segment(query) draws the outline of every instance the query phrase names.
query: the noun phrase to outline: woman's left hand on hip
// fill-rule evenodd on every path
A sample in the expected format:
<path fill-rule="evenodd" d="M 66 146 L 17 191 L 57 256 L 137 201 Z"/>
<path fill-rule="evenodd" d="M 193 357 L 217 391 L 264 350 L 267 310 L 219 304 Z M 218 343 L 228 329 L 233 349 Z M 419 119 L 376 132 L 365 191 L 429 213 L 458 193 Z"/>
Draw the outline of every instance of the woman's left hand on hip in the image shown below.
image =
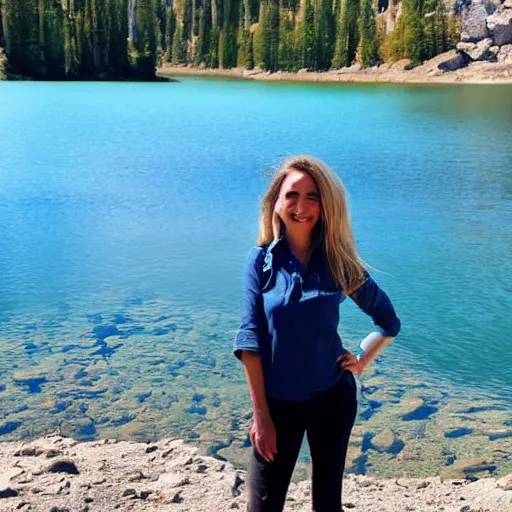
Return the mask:
<path fill-rule="evenodd" d="M 364 364 L 353 354 L 349 352 L 345 353 L 337 359 L 337 363 L 341 363 L 341 366 L 343 369 L 351 371 L 355 376 L 360 376 L 364 369 Z"/>

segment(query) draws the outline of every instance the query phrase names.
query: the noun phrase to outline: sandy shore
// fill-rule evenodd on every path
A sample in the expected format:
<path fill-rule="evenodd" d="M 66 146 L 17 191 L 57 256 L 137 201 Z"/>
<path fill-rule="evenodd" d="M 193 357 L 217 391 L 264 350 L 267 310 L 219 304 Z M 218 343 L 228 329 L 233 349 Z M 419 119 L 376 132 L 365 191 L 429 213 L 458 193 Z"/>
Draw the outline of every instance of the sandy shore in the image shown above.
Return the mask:
<path fill-rule="evenodd" d="M 243 68 L 225 69 L 202 69 L 191 67 L 165 65 L 159 68 L 158 73 L 165 76 L 189 75 L 266 81 L 301 82 L 345 83 L 355 82 L 370 83 L 445 84 L 465 83 L 472 84 L 512 84 L 512 65 L 487 62 L 473 62 L 465 68 L 455 71 L 444 72 L 438 69 L 439 64 L 455 55 L 455 50 L 438 56 L 411 70 L 405 70 L 406 62 L 402 61 L 392 64 L 385 64 L 378 67 L 361 70 L 353 67 L 325 72 L 313 72 L 301 71 L 297 73 L 281 72 L 272 73 L 259 70 L 247 70 Z"/>
<path fill-rule="evenodd" d="M 200 454 L 197 448 L 186 444 L 180 440 L 165 439 L 153 444 L 110 440 L 78 442 L 55 433 L 24 443 L 0 443 L 0 511 L 109 512 L 114 510 L 206 512 L 210 511 L 245 510 L 247 497 L 244 472 L 235 470 L 230 463 Z M 438 477 L 419 479 L 379 479 L 347 474 L 344 486 L 344 509 L 365 512 L 508 512 L 512 511 L 512 474 L 498 480 L 489 478 L 475 481 L 463 480 L 442 480 Z M 311 489 L 308 480 L 291 484 L 285 511 L 310 512 Z"/>

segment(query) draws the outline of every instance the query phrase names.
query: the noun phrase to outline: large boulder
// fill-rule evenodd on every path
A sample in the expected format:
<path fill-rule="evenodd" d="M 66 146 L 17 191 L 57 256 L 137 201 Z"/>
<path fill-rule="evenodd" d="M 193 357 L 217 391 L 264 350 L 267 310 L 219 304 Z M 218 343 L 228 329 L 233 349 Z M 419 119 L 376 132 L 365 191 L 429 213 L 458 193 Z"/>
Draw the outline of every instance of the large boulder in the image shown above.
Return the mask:
<path fill-rule="evenodd" d="M 487 27 L 491 37 L 496 45 L 501 46 L 512 43 L 512 9 L 506 8 L 502 5 L 496 12 L 487 18 Z"/>
<path fill-rule="evenodd" d="M 497 56 L 498 63 L 503 64 L 507 64 L 512 65 L 512 44 L 508 44 L 501 47 Z"/>
<path fill-rule="evenodd" d="M 460 69 L 464 67 L 468 64 L 469 59 L 464 53 L 460 52 L 454 53 L 448 52 L 447 58 L 438 64 L 438 69 L 442 71 L 454 71 Z"/>
<path fill-rule="evenodd" d="M 461 19 L 461 40 L 464 42 L 477 42 L 488 37 L 488 31 L 486 21 L 488 15 L 488 11 L 486 5 L 483 0 L 477 0 L 472 2 L 470 6 L 463 9 Z"/>
<path fill-rule="evenodd" d="M 493 45 L 492 39 L 486 38 L 476 43 L 462 42 L 457 44 L 457 49 L 464 53 L 473 61 L 480 61 L 493 59 L 496 55 L 490 50 Z"/>

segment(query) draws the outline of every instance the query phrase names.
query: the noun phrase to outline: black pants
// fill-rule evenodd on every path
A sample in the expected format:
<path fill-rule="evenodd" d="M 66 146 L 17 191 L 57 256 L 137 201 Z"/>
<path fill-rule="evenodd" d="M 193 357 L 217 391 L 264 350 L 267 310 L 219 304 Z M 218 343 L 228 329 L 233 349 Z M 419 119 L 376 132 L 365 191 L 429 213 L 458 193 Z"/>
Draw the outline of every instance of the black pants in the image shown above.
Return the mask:
<path fill-rule="evenodd" d="M 268 398 L 269 409 L 276 430 L 277 440 L 277 454 L 272 462 L 267 462 L 254 448 L 249 465 L 248 478 L 249 501 L 247 512 L 281 512 L 284 506 L 286 495 L 305 432 L 309 443 L 312 463 L 312 491 L 313 511 L 318 512 L 341 512 L 342 481 L 349 438 L 355 419 L 357 410 L 357 396 L 355 379 L 351 371 L 345 371 L 338 382 L 320 395 L 301 402 L 291 402 Z"/>

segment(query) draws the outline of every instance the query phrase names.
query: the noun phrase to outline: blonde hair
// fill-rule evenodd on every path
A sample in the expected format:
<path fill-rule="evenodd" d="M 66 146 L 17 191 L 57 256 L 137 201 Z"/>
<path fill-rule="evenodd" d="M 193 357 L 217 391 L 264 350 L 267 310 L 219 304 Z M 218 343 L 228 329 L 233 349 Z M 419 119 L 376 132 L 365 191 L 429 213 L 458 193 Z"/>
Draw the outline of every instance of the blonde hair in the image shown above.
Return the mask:
<path fill-rule="evenodd" d="M 261 201 L 260 226 L 258 242 L 259 246 L 267 245 L 284 234 L 284 224 L 275 210 L 282 183 L 286 177 L 291 171 L 296 170 L 308 173 L 315 182 L 319 190 L 321 206 L 321 216 L 313 234 L 313 246 L 323 243 L 325 252 L 331 272 L 335 280 L 346 295 L 353 293 L 364 281 L 365 265 L 358 253 L 353 236 L 349 215 L 349 211 L 346 191 L 339 177 L 322 161 L 314 157 L 301 155 L 290 157 L 277 169 L 266 192 Z"/>

